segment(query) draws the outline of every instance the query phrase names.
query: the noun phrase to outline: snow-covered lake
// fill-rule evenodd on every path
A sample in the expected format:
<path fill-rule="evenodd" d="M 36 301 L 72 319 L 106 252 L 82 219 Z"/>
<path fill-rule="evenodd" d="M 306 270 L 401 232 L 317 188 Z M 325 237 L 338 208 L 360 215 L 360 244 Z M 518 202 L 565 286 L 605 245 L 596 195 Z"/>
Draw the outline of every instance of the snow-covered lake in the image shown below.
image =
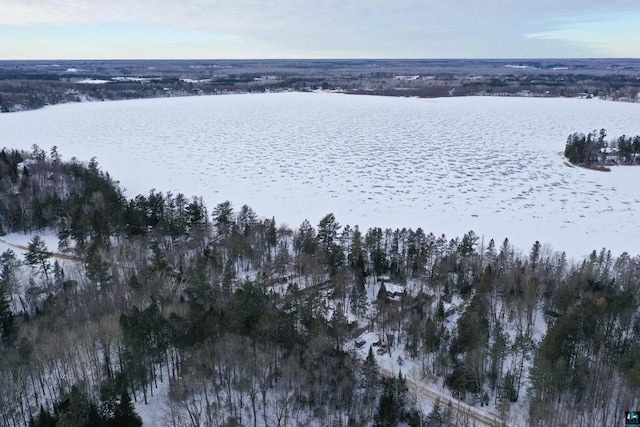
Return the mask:
<path fill-rule="evenodd" d="M 577 258 L 606 246 L 617 256 L 623 251 L 640 255 L 640 229 L 637 225 L 640 202 L 640 167 L 616 167 L 611 174 L 567 167 L 561 154 L 568 134 L 606 128 L 610 137 L 640 134 L 640 104 L 618 103 L 597 100 L 481 97 L 427 99 L 371 97 L 323 93 L 285 93 L 277 94 L 174 98 L 62 105 L 35 111 L 0 115 L 0 146 L 28 149 L 35 143 L 47 150 L 56 144 L 66 160 L 73 156 L 86 161 L 95 155 L 103 169 L 120 181 L 130 197 L 153 189 L 203 196 L 209 208 L 228 199 L 238 208 L 246 202 L 262 216 L 275 216 L 277 221 L 296 228 L 305 218 L 316 224 L 326 213 L 333 212 L 341 224 L 388 227 L 423 227 L 424 231 L 452 238 L 473 230 L 486 241 L 493 237 L 499 245 L 505 237 L 526 253 L 536 239 Z"/>

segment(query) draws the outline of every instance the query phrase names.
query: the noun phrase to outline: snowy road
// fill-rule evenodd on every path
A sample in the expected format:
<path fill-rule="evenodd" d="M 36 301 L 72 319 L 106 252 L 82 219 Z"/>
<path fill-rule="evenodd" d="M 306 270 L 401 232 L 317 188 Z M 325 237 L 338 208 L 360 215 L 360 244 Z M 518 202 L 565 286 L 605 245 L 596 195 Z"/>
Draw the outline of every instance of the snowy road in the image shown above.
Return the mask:
<path fill-rule="evenodd" d="M 420 401 L 433 407 L 438 403 L 442 408 L 446 408 L 451 405 L 452 412 L 457 422 L 462 422 L 465 426 L 486 427 L 498 427 L 502 425 L 497 416 L 491 414 L 487 411 L 476 408 L 452 397 L 427 388 L 407 377 L 406 380 L 408 388 Z M 395 377 L 397 375 L 380 366 L 379 371 L 382 376 L 389 378 Z"/>

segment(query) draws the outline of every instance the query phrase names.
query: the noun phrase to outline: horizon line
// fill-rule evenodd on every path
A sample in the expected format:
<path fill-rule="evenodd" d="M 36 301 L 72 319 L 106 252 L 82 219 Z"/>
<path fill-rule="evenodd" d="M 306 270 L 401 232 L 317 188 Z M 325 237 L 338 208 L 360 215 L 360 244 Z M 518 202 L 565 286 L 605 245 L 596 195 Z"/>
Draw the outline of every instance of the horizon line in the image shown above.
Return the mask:
<path fill-rule="evenodd" d="M 453 57 L 449 58 L 445 57 L 436 58 L 422 57 L 400 57 L 396 58 L 388 57 L 332 57 L 312 58 L 308 57 L 290 58 L 279 58 L 276 57 L 272 58 L 40 58 L 0 59 L 0 62 L 35 61 L 457 61 L 467 60 L 480 61 L 502 61 L 525 60 L 529 61 L 540 60 L 587 60 L 594 61 L 617 60 L 640 60 L 640 57 L 530 57 L 510 57 L 506 58 L 492 57 Z"/>

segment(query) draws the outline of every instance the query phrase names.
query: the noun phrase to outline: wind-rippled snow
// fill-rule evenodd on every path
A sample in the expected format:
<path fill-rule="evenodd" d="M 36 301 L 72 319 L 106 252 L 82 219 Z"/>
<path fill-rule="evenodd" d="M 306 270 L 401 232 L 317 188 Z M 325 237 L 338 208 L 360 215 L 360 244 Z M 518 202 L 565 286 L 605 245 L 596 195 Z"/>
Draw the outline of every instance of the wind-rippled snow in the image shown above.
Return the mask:
<path fill-rule="evenodd" d="M 130 197 L 154 189 L 204 197 L 209 209 L 228 199 L 238 208 L 246 203 L 259 213 L 296 228 L 305 218 L 316 224 L 326 213 L 333 212 L 340 223 L 366 227 L 416 227 L 452 238 L 473 229 L 485 242 L 494 237 L 498 246 L 505 237 L 525 252 L 537 240 L 577 258 L 606 246 L 615 256 L 624 251 L 640 255 L 640 228 L 635 225 L 640 204 L 640 167 L 614 167 L 610 174 L 567 166 L 562 155 L 568 134 L 606 128 L 610 137 L 640 134 L 640 105 L 596 100 L 474 97 L 429 99 L 375 97 L 320 93 L 285 93 L 275 94 L 175 98 L 62 105 L 29 112 L 0 115 L 0 134 L 5 147 L 29 149 L 34 142 L 46 150 L 56 144 L 65 159 L 73 155 L 86 162 L 95 155 L 103 169 L 121 182 Z"/>

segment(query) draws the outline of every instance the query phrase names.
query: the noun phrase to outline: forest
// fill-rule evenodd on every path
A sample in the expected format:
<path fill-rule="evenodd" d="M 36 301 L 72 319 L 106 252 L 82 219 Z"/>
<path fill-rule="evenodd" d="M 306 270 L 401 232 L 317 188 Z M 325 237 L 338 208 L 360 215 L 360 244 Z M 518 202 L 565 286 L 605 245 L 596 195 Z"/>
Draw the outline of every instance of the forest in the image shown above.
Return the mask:
<path fill-rule="evenodd" d="M 488 59 L 355 59 L 313 60 L 309 59 L 269 60 L 70 60 L 48 61 L 0 61 L 0 113 L 25 111 L 68 102 L 101 101 L 218 94 L 293 91 L 329 90 L 353 94 L 428 98 L 454 96 L 517 96 L 598 98 L 628 102 L 639 102 L 640 90 L 637 77 L 640 63 L 637 59 L 574 59 L 523 60 L 514 65 L 512 60 Z"/>
<path fill-rule="evenodd" d="M 640 384 L 640 256 L 626 253 L 614 256 L 605 248 L 595 250 L 585 259 L 574 261 L 536 241 L 525 253 L 506 240 L 485 242 L 471 230 L 460 237 L 449 237 L 417 228 L 359 230 L 359 226 L 342 225 L 332 213 L 290 229 L 244 205 L 238 208 L 226 200 L 209 209 L 200 198 L 152 190 L 129 199 L 113 178 L 96 161 L 64 160 L 55 146 L 48 152 L 34 144 L 31 153 L 4 148 L 0 153 L 0 234 L 27 233 L 33 236 L 24 254 L 10 248 L 0 255 L 0 424 L 7 426 L 139 426 L 144 422 L 135 409 L 162 397 L 162 426 L 463 426 L 481 423 L 460 409 L 460 401 L 485 412 L 495 426 L 621 425 L 625 411 L 637 409 Z M 425 404 L 421 387 L 443 387 L 443 399 Z M 43 236 L 56 234 L 59 247 L 48 247 Z"/>

